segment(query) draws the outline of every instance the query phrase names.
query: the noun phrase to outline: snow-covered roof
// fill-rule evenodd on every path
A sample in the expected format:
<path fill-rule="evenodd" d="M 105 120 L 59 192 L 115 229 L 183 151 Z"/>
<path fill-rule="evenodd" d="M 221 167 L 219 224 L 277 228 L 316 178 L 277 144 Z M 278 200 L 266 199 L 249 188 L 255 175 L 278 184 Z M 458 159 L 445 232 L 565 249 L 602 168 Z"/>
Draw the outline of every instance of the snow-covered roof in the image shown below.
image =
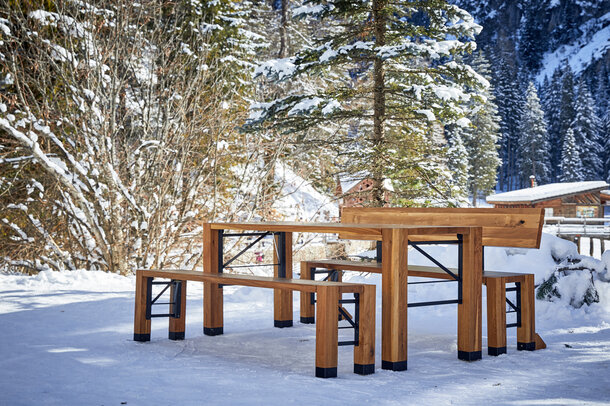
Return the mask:
<path fill-rule="evenodd" d="M 609 186 L 605 181 L 588 181 L 584 182 L 555 183 L 503 193 L 487 196 L 487 203 L 502 203 L 506 202 L 515 203 L 534 203 L 540 201 L 556 198 L 563 196 L 587 192 L 589 191 L 605 189 Z"/>

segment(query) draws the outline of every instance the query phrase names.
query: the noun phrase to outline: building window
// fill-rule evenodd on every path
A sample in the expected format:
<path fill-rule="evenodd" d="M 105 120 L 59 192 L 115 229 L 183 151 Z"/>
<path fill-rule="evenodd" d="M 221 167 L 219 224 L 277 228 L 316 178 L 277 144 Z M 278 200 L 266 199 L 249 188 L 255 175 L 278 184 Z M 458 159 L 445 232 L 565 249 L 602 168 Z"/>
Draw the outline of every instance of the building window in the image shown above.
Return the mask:
<path fill-rule="evenodd" d="M 554 211 L 554 209 L 552 208 L 546 208 L 544 209 L 545 213 L 545 217 L 553 217 Z"/>
<path fill-rule="evenodd" d="M 595 217 L 596 207 L 597 206 L 577 206 L 576 209 L 576 216 L 580 218 L 584 217 L 591 218 Z"/>

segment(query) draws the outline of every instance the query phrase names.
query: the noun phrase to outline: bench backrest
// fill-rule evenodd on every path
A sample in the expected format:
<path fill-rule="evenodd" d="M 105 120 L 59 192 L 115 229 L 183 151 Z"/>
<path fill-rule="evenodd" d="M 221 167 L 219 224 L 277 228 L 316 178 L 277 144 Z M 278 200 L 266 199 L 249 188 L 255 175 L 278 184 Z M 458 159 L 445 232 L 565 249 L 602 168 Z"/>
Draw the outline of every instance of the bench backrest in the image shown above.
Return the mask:
<path fill-rule="evenodd" d="M 402 208 L 392 208 L 346 207 L 342 209 L 341 218 L 341 223 L 396 224 L 420 226 L 424 225 L 437 226 L 482 226 L 483 246 L 519 247 L 524 248 L 539 248 L 541 239 L 544 212 L 542 208 Z"/>

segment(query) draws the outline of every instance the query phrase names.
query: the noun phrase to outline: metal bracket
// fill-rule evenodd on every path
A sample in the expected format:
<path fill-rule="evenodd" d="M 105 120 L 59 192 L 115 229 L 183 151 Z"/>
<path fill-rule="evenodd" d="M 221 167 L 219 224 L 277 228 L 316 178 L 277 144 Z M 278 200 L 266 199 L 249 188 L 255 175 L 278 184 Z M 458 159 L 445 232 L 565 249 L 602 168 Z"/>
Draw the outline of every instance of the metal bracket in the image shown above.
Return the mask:
<path fill-rule="evenodd" d="M 181 312 L 182 286 L 182 281 L 176 280 L 154 282 L 154 277 L 147 277 L 146 280 L 147 285 L 146 298 L 146 312 L 145 316 L 147 320 L 158 317 L 163 317 L 180 318 Z M 152 314 L 152 305 L 170 305 L 172 310 L 171 312 L 163 314 Z M 159 298 L 171 287 L 173 287 L 173 293 L 170 302 L 158 303 Z M 152 289 L 153 285 L 166 285 L 154 299 L 152 299 Z"/>
<path fill-rule="evenodd" d="M 337 329 L 343 329 L 354 328 L 354 341 L 339 341 L 337 346 L 345 346 L 350 345 L 359 346 L 359 330 L 360 308 L 359 304 L 360 302 L 360 297 L 359 293 L 354 293 L 354 299 L 345 299 L 339 300 L 339 305 L 338 307 L 339 313 L 351 326 L 339 327 Z M 355 305 L 355 309 L 353 318 L 344 310 L 341 304 L 353 304 Z"/>
<path fill-rule="evenodd" d="M 515 282 L 515 287 L 510 288 L 506 288 L 506 292 L 510 292 L 514 291 L 516 293 L 515 304 L 510 299 L 506 298 L 506 302 L 508 306 L 506 313 L 516 313 L 517 320 L 516 323 L 507 323 L 506 326 L 507 328 L 516 327 L 521 327 L 521 282 Z"/>

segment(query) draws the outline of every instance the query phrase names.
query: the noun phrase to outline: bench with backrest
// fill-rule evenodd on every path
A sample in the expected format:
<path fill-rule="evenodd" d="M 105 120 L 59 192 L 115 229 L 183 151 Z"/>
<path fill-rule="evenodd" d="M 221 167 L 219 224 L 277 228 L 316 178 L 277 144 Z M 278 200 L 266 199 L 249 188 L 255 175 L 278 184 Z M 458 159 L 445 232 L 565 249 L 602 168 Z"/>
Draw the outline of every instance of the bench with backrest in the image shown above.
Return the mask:
<path fill-rule="evenodd" d="M 236 274 L 216 274 L 185 270 L 136 270 L 134 341 L 150 341 L 151 317 L 169 317 L 169 338 L 175 340 L 184 339 L 186 304 L 186 281 L 193 281 L 225 285 L 237 285 L 295 291 L 316 295 L 317 300 L 316 316 L 318 320 L 316 327 L 316 376 L 325 378 L 337 376 L 338 345 L 354 345 L 354 372 L 362 375 L 374 373 L 375 352 L 375 286 L 364 284 L 266 277 Z M 348 320 L 354 329 L 354 341 L 338 342 L 338 316 Z M 169 305 L 169 313 L 153 314 L 152 309 L 163 292 L 169 288 L 170 301 L 162 304 Z M 354 303 L 356 309 L 353 316 L 344 310 L 342 303 Z M 166 287 L 153 299 L 152 286 L 158 284 Z M 223 333 L 222 328 L 203 331 L 207 335 L 217 335 Z M 342 299 L 342 294 L 354 293 L 354 299 Z M 212 314 L 214 309 L 204 309 L 204 316 Z M 155 281 L 156 277 L 170 281 Z"/>
<path fill-rule="evenodd" d="M 483 251 L 485 246 L 532 248 L 539 248 L 543 222 L 543 210 L 528 208 L 518 209 L 470 208 L 362 208 L 352 207 L 342 209 L 341 222 L 348 223 L 429 225 L 430 226 L 482 226 L 482 239 Z M 545 348 L 544 342 L 535 331 L 534 290 L 534 275 L 483 270 L 483 281 L 487 289 L 488 354 L 493 355 L 505 354 L 507 345 L 506 334 L 506 327 L 517 327 L 517 349 L 522 350 L 532 350 Z M 301 262 L 301 278 L 313 279 L 317 269 L 336 271 L 335 279 L 340 280 L 342 271 L 353 271 L 381 273 L 380 263 L 339 260 L 314 260 Z M 449 274 L 437 267 L 409 265 L 408 276 L 425 277 L 443 279 L 452 279 Z M 301 294 L 301 320 L 305 323 L 314 323 L 313 302 L 307 295 Z M 510 304 L 509 311 L 517 313 L 517 323 L 506 324 L 506 303 Z M 516 291 L 516 299 L 514 303 L 506 298 L 506 291 Z M 425 241 L 425 236 L 412 236 L 413 241 Z M 506 288 L 507 283 L 515 283 L 515 287 Z M 449 269 L 455 273 L 456 269 Z"/>

